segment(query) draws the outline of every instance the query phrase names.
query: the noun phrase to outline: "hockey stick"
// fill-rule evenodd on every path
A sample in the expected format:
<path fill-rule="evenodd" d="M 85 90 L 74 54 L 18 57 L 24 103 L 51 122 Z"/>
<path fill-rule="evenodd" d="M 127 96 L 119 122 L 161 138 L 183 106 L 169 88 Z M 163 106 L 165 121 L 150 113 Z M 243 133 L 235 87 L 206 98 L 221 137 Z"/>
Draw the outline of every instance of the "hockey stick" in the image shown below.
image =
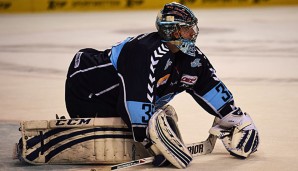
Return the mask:
<path fill-rule="evenodd" d="M 205 155 L 210 153 L 213 151 L 217 138 L 216 136 L 210 134 L 207 140 L 200 142 L 189 144 L 186 145 L 189 151 L 192 153 L 193 157 L 196 157 L 201 155 Z M 150 163 L 152 163 L 154 159 L 154 157 L 148 157 L 146 158 L 140 159 L 123 163 L 111 166 L 108 166 L 104 168 L 94 168 L 89 171 L 109 171 L 122 169 L 131 167 L 145 164 Z"/>
<path fill-rule="evenodd" d="M 193 157 L 196 157 L 201 155 L 205 155 L 210 153 L 213 151 L 217 138 L 217 137 L 211 134 L 209 134 L 208 138 L 204 141 L 195 143 L 187 144 L 186 145 L 189 151 L 192 153 Z M 107 166 L 103 168 L 93 168 L 89 171 L 109 171 L 122 169 L 132 167 L 149 163 L 152 163 L 154 159 L 154 157 L 146 157 L 148 158 L 144 158 L 127 162 L 110 166 Z M 215 118 L 213 123 L 213 127 L 214 126 L 216 122 L 216 118 Z"/>

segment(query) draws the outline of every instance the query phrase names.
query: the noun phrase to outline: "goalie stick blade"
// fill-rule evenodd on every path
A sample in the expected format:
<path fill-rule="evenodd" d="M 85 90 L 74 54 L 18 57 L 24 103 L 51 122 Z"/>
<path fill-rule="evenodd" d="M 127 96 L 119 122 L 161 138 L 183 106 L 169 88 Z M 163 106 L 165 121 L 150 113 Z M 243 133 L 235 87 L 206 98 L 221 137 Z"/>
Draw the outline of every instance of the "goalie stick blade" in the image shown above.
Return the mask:
<path fill-rule="evenodd" d="M 213 150 L 217 139 L 218 138 L 210 134 L 208 138 L 207 139 L 207 140 L 201 142 L 189 144 L 186 145 L 189 151 L 192 153 L 193 157 L 196 157 L 201 155 L 205 155 L 211 153 Z"/>
<path fill-rule="evenodd" d="M 209 154 L 213 151 L 217 138 L 217 137 L 211 134 L 209 134 L 208 138 L 204 141 L 195 143 L 187 144 L 186 145 L 189 151 L 192 153 L 193 157 L 197 157 L 197 156 Z M 100 169 L 99 167 L 98 169 L 94 168 L 89 171 L 109 171 L 123 169 L 136 166 L 145 164 L 150 163 L 152 163 L 154 159 L 154 157 L 147 157 L 149 158 L 145 158 L 128 162 L 110 166 L 105 166 L 107 167 Z M 215 117 L 214 122 L 213 120 L 212 128 L 218 122 L 218 118 Z"/>
<path fill-rule="evenodd" d="M 197 157 L 196 156 L 208 154 L 212 152 L 216 143 L 217 139 L 217 137 L 211 134 L 209 134 L 208 138 L 204 141 L 196 143 L 186 145 L 189 151 L 192 153 L 193 157 Z M 219 119 L 220 118 L 215 117 L 215 118 L 212 124 L 212 127 L 215 126 Z"/>
<path fill-rule="evenodd" d="M 107 171 L 118 170 L 123 168 L 127 168 L 131 167 L 145 164 L 150 163 L 152 163 L 154 159 L 154 157 L 149 157 L 145 158 L 136 160 L 123 163 L 111 166 L 106 166 L 102 168 L 94 168 L 89 171 Z"/>
<path fill-rule="evenodd" d="M 196 156 L 204 155 L 208 154 L 212 152 L 217 139 L 215 136 L 211 135 L 210 134 L 206 141 L 199 142 L 186 145 L 189 151 L 192 153 L 193 157 L 198 157 Z M 122 169 L 136 166 L 145 164 L 150 163 L 154 160 L 154 157 L 147 157 L 149 158 L 145 158 L 128 162 L 115 165 L 111 166 L 107 166 L 103 168 L 99 169 L 94 168 L 89 171 L 109 171 Z"/>

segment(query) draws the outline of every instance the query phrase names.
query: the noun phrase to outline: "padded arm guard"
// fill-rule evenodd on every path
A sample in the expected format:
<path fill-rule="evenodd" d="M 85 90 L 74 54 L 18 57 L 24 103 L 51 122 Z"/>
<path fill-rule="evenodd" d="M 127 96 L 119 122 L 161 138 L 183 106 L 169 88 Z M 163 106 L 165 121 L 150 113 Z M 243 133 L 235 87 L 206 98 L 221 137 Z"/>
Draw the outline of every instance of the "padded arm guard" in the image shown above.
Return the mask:
<path fill-rule="evenodd" d="M 17 145 L 17 152 L 16 156 L 22 161 L 33 164 L 115 164 L 125 162 L 150 156 L 146 149 L 139 143 L 133 141 L 132 133 L 120 118 L 78 118 L 74 119 L 60 119 L 56 120 L 22 121 L 20 130 L 22 134 L 22 137 Z"/>

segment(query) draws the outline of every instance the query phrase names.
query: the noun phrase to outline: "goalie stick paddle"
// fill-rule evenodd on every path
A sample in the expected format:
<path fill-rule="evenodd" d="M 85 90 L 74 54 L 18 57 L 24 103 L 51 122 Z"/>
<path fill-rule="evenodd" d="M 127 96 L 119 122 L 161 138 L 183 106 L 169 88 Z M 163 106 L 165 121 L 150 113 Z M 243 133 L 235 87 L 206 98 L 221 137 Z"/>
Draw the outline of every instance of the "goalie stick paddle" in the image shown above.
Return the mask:
<path fill-rule="evenodd" d="M 208 154 L 212 152 L 214 148 L 217 138 L 216 136 L 210 134 L 207 140 L 200 142 L 189 144 L 186 145 L 189 151 L 192 153 L 193 157 L 196 157 L 202 155 Z M 127 162 L 111 166 L 107 166 L 103 168 L 94 168 L 89 171 L 109 171 L 122 169 L 131 167 L 145 164 L 150 163 L 152 163 L 154 159 L 154 157 L 148 157 L 146 158 L 140 159 Z"/>
<path fill-rule="evenodd" d="M 211 134 L 210 133 L 208 137 L 205 141 L 188 144 L 186 144 L 187 147 L 190 152 L 192 153 L 193 157 L 196 157 L 201 155 L 205 155 L 210 153 L 213 151 L 217 138 L 217 137 Z M 152 163 L 154 159 L 154 157 L 146 157 L 148 158 L 144 158 L 127 162 L 110 166 L 107 166 L 103 168 L 93 168 L 89 171 L 110 171 L 122 169 L 132 167 L 141 165 L 149 163 Z M 216 123 L 217 122 L 217 118 L 215 118 L 212 126 L 214 126 Z"/>

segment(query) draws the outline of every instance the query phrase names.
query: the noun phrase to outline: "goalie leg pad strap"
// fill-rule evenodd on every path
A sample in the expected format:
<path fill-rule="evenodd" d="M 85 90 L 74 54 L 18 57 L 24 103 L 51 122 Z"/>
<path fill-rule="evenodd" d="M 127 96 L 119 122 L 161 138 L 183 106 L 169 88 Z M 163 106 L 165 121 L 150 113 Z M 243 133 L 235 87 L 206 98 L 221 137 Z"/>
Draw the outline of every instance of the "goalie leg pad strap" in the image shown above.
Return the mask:
<path fill-rule="evenodd" d="M 153 143 L 151 149 L 154 151 L 155 155 L 162 154 L 169 161 L 175 166 L 178 168 L 186 168 L 188 165 L 192 160 L 192 155 L 184 144 L 181 139 L 181 137 L 178 137 L 171 127 L 172 126 L 174 126 L 167 121 L 172 119 L 170 118 L 172 117 L 167 117 L 167 114 L 161 109 L 160 109 L 156 111 L 156 112 L 149 121 L 148 130 L 149 137 Z"/>

